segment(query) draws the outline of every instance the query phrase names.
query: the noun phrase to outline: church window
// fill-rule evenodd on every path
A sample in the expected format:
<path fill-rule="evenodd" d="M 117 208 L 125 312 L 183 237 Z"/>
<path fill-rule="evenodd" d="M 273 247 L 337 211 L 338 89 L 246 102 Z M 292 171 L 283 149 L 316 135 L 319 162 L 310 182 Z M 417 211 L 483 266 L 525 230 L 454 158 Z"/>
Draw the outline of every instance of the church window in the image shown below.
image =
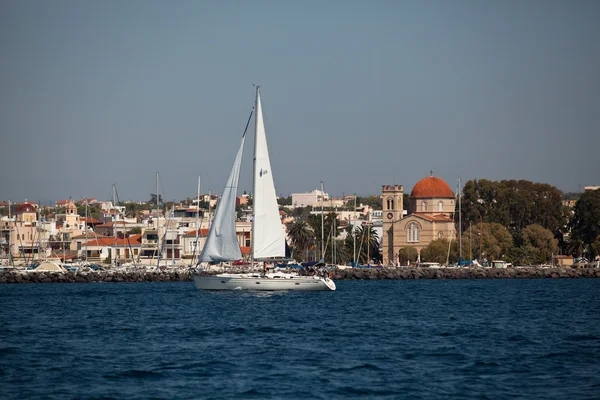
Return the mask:
<path fill-rule="evenodd" d="M 408 224 L 407 229 L 407 242 L 419 242 L 420 230 L 419 226 L 416 222 L 412 222 Z"/>
<path fill-rule="evenodd" d="M 443 203 L 441 200 L 438 205 L 438 211 L 443 211 Z"/>
<path fill-rule="evenodd" d="M 423 201 L 421 205 L 421 209 L 423 212 L 427 211 L 427 202 L 425 201 Z"/>

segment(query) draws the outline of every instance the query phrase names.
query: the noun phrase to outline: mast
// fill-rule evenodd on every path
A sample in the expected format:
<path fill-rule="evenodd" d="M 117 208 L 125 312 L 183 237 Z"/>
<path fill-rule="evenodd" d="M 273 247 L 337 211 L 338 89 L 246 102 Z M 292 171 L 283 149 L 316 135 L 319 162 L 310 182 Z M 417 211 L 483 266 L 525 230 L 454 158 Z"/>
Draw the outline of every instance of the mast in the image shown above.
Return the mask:
<path fill-rule="evenodd" d="M 196 223 L 196 239 L 195 243 L 194 252 L 198 249 L 198 240 L 200 227 L 199 226 L 200 196 L 201 175 L 199 173 L 198 177 L 197 194 L 197 202 Z M 192 258 L 192 265 L 194 260 Z"/>
<path fill-rule="evenodd" d="M 86 243 L 85 248 L 85 261 L 87 262 L 88 253 L 87 252 L 87 247 L 88 235 L 87 237 L 88 229 L 87 225 L 88 221 L 88 200 L 86 197 L 85 203 L 86 207 L 85 208 L 85 218 L 86 220 L 84 225 L 85 231 L 85 239 Z"/>
<path fill-rule="evenodd" d="M 370 264 L 370 228 L 371 216 L 371 212 L 369 209 L 368 213 L 367 230 L 367 266 L 371 265 Z"/>
<path fill-rule="evenodd" d="M 320 182 L 321 186 L 321 228 L 322 226 L 321 233 L 321 258 L 324 262 L 325 261 L 324 252 L 324 210 L 323 206 L 324 200 L 324 182 L 322 181 Z"/>
<path fill-rule="evenodd" d="M 41 255 L 40 251 L 41 245 L 41 230 L 40 226 L 41 220 L 41 210 L 39 207 L 41 206 L 41 202 L 38 202 L 38 210 L 36 213 L 37 236 L 37 244 L 38 262 L 41 262 Z M 33 255 L 33 260 L 33 264 L 35 264 L 35 260 Z"/>
<path fill-rule="evenodd" d="M 11 201 L 9 198 L 8 204 L 8 208 L 9 228 L 8 251 L 9 255 L 9 259 L 10 265 L 14 267 L 14 261 L 12 255 L 12 245 L 11 241 L 12 235 L 12 231 L 11 214 Z"/>
<path fill-rule="evenodd" d="M 356 236 L 355 232 L 356 226 L 356 206 L 357 196 L 355 192 L 354 197 L 354 205 L 353 220 L 354 220 L 352 228 L 353 240 L 353 267 L 356 267 L 357 263 L 356 262 Z"/>
<path fill-rule="evenodd" d="M 159 220 L 159 174 L 160 173 L 156 172 L 156 219 L 157 241 L 157 269 L 159 266 L 161 249 L 160 244 Z"/>
<path fill-rule="evenodd" d="M 113 227 L 114 249 L 114 253 L 112 263 L 111 261 L 112 266 L 116 266 L 117 250 L 117 233 L 116 228 L 117 224 L 116 205 L 116 185 L 114 184 L 112 185 L 113 193 Z"/>
<path fill-rule="evenodd" d="M 175 265 L 175 259 L 174 255 L 175 245 L 174 243 L 175 239 L 171 239 L 172 247 L 171 245 L 172 255 L 172 265 Z M 174 207 L 175 199 L 173 199 L 173 202 L 171 210 L 171 221 L 174 222 Z"/>
<path fill-rule="evenodd" d="M 333 226 L 332 237 L 332 243 L 333 257 L 332 257 L 334 266 L 336 263 L 336 249 L 335 245 L 336 245 L 335 239 L 336 240 L 336 230 L 337 210 L 337 205 L 335 208 L 335 217 L 332 222 Z"/>
<path fill-rule="evenodd" d="M 459 197 L 458 195 L 459 207 L 459 266 L 462 265 L 462 224 L 461 203 L 461 180 L 459 175 L 458 180 L 458 189 Z"/>
<path fill-rule="evenodd" d="M 251 239 L 250 262 L 250 269 L 252 270 L 254 267 L 254 258 L 255 236 L 255 219 L 256 203 L 255 205 L 256 197 L 256 164 L 257 144 L 258 119 L 256 114 L 255 116 L 254 142 L 253 163 L 253 170 L 252 174 L 253 178 L 252 185 L 252 193 L 253 199 L 251 221 Z M 258 110 L 258 104 L 260 93 L 260 86 L 256 84 L 256 93 L 254 109 L 257 113 L 262 110 Z"/>

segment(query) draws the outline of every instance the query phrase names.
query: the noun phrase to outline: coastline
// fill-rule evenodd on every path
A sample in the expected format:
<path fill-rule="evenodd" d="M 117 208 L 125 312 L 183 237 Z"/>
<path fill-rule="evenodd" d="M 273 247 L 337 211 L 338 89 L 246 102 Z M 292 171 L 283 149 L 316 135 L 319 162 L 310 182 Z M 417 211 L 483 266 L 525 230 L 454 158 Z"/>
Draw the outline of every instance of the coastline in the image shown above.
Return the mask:
<path fill-rule="evenodd" d="M 361 268 L 343 269 L 337 269 L 333 271 L 333 280 L 404 280 L 427 279 L 546 279 L 569 278 L 600 278 L 600 269 L 590 268 L 575 269 L 571 268 L 551 268 L 527 267 L 525 268 L 508 268 L 504 269 L 482 268 L 381 268 L 365 269 Z M 98 271 L 76 272 L 57 272 L 15 271 L 7 269 L 0 271 L 0 284 L 55 283 L 73 283 L 118 282 L 128 283 L 141 282 L 178 282 L 193 281 L 191 270 L 185 269 L 150 271 Z M 214 275 L 218 272 L 203 272 L 203 274 Z"/>

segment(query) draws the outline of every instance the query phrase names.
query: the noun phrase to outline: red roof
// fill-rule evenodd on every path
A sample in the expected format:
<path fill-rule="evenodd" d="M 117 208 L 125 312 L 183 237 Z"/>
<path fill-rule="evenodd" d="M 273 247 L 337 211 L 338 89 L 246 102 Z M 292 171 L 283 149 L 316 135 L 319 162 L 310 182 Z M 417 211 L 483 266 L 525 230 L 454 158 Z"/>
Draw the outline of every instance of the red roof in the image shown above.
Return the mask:
<path fill-rule="evenodd" d="M 141 245 L 141 240 L 142 234 L 131 235 L 129 238 L 116 238 L 116 246 L 137 246 Z M 109 237 L 103 237 L 96 240 L 88 241 L 87 244 L 89 246 L 115 246 L 115 238 Z"/>
<path fill-rule="evenodd" d="M 88 217 L 89 218 L 81 217 L 80 220 L 84 222 L 86 222 L 90 224 L 98 224 L 102 222 L 94 218 Z"/>
<path fill-rule="evenodd" d="M 209 232 L 209 230 L 207 229 L 200 229 L 196 230 L 192 230 L 187 232 L 185 232 L 183 236 L 195 236 L 197 231 L 198 231 L 198 235 L 203 236 L 207 236 Z"/>
<path fill-rule="evenodd" d="M 433 176 L 429 176 L 417 182 L 411 193 L 410 197 L 433 198 L 454 198 L 454 194 L 448 184 L 443 180 L 439 178 Z"/>
<path fill-rule="evenodd" d="M 16 208 L 15 212 L 18 213 L 25 213 L 23 212 L 31 213 L 36 212 L 36 210 L 34 204 L 29 202 L 25 202 L 17 205 Z"/>
<path fill-rule="evenodd" d="M 434 215 L 423 213 L 413 213 L 415 214 L 411 214 L 433 222 L 452 222 L 453 220 L 449 217 L 447 215 L 441 214 Z"/>

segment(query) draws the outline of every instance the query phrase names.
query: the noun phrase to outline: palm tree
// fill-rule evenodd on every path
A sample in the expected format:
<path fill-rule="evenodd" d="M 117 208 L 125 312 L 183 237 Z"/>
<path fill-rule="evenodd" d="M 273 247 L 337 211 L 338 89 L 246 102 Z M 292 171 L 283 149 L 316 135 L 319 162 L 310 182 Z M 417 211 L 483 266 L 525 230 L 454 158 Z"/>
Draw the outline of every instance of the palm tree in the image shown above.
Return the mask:
<path fill-rule="evenodd" d="M 288 232 L 293 248 L 301 254 L 307 250 L 311 241 L 313 237 L 313 232 L 307 221 L 300 219 L 293 222 L 290 226 Z"/>
<path fill-rule="evenodd" d="M 368 264 L 372 258 L 375 262 L 379 262 L 381 257 L 379 253 L 379 240 L 377 232 L 369 225 L 360 225 L 356 230 L 358 248 L 357 246 L 358 253 L 357 256 L 360 263 L 361 259 L 364 264 Z"/>

